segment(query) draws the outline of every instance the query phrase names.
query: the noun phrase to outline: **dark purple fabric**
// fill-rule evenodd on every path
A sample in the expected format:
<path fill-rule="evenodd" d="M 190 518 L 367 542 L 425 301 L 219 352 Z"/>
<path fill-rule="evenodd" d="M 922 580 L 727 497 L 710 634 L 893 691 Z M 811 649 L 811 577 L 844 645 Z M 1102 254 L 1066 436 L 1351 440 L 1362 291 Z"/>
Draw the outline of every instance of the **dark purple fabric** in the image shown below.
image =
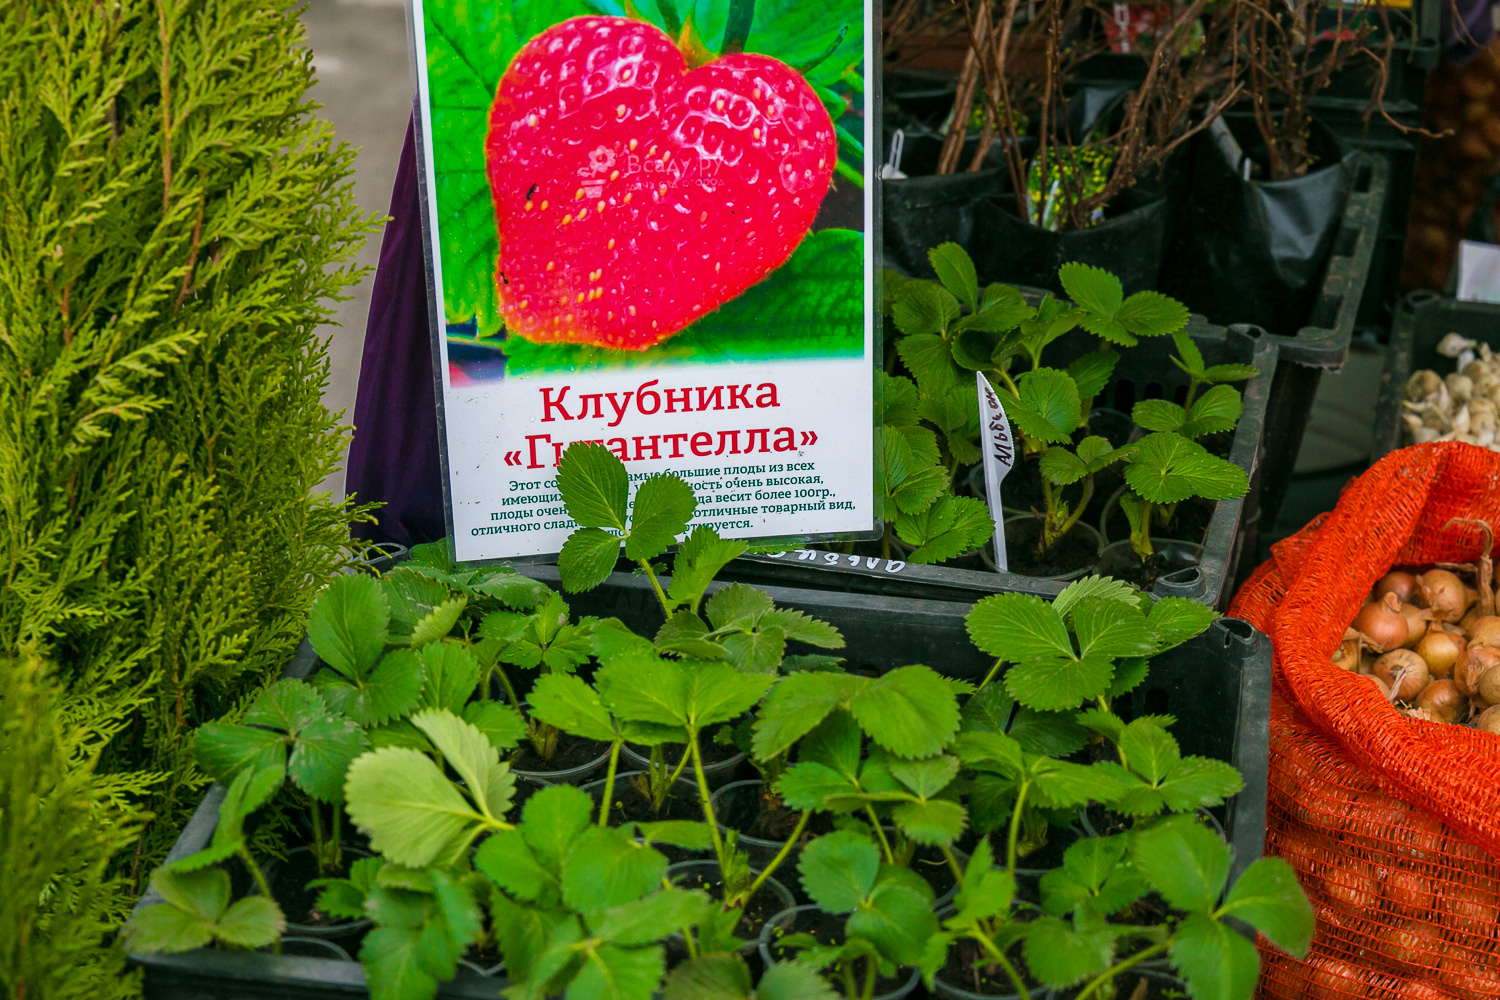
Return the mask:
<path fill-rule="evenodd" d="M 1471 60 L 1493 40 L 1496 34 L 1491 11 L 1495 0 L 1439 0 L 1441 4 L 1441 30 L 1444 62 L 1460 65 Z"/>
<path fill-rule="evenodd" d="M 426 276 L 413 128 L 409 122 L 398 168 L 371 299 L 354 416 L 354 434 L 347 463 L 346 490 L 361 502 L 382 501 L 377 524 L 357 526 L 356 533 L 368 539 L 410 545 L 440 539 L 446 535 L 432 364 Z"/>

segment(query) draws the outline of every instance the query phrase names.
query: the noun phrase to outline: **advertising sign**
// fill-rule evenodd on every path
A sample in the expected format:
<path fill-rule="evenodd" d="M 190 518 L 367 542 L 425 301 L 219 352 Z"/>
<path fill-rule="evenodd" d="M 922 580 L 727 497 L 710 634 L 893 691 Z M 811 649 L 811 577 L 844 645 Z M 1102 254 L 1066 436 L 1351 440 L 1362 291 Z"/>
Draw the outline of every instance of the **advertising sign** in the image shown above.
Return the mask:
<path fill-rule="evenodd" d="M 626 463 L 634 484 L 655 473 L 675 472 L 693 485 L 698 505 L 692 524 L 709 524 L 725 537 L 802 537 L 869 532 L 874 528 L 873 368 L 876 349 L 874 183 L 865 152 L 879 136 L 864 99 L 874 29 L 872 0 L 640 0 L 412 0 L 424 196 L 450 527 L 461 562 L 557 552 L 573 527 L 555 486 L 556 467 L 566 447 L 577 441 L 600 441 Z"/>

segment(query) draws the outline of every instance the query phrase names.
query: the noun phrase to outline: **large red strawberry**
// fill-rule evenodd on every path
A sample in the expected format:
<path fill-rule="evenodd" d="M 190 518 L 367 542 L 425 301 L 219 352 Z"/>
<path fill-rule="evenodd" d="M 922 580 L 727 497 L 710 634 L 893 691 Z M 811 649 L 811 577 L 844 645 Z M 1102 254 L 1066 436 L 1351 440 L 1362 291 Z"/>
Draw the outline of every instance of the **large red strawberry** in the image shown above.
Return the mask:
<path fill-rule="evenodd" d="M 786 261 L 808 230 L 829 187 L 838 147 L 831 120 L 808 83 L 791 67 L 766 56 L 734 53 L 693 69 L 668 35 L 649 23 L 614 17 L 579 17 L 558 24 L 530 40 L 517 54 L 498 86 L 486 142 L 487 167 L 499 230 L 498 284 L 501 310 L 509 331 L 536 342 L 565 341 L 639 350 L 652 346 L 732 299 Z"/>

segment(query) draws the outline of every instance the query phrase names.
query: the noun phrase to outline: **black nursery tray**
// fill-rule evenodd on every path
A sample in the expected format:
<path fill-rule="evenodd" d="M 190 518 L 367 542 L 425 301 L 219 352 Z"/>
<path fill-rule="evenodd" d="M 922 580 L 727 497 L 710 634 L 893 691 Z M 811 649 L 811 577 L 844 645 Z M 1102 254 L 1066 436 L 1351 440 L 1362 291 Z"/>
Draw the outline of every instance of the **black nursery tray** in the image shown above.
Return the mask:
<path fill-rule="evenodd" d="M 1172 713 L 1178 720 L 1173 729 L 1183 751 L 1234 763 L 1245 778 L 1246 789 L 1216 812 L 1232 848 L 1231 882 L 1261 854 L 1264 839 L 1271 665 L 1270 641 L 1244 621 L 1221 618 L 1200 636 L 1153 659 L 1147 681 L 1113 707 L 1127 720 L 1146 713 Z M 992 664 L 969 640 L 965 626 L 966 605 L 863 594 L 767 587 L 766 592 L 781 606 L 794 608 L 836 625 L 850 641 L 849 670 L 878 674 L 911 663 L 924 663 L 945 674 L 978 681 Z M 143 994 L 146 1000 L 319 1000 L 369 996 L 364 971 L 357 962 L 209 949 L 174 955 L 130 954 L 130 963 L 144 972 Z M 566 595 L 574 614 L 618 618 L 631 627 L 651 635 L 660 625 L 662 613 L 647 579 L 618 572 L 593 592 Z M 205 796 L 168 855 L 171 861 L 197 852 L 210 842 L 224 788 L 216 783 Z M 495 1000 L 510 983 L 460 967 L 456 979 L 440 985 L 437 996 L 451 1000 Z M 306 678 L 322 664 L 305 639 L 283 671 L 284 677 Z M 558 590 L 561 582 L 553 565 L 519 565 L 519 571 Z M 148 891 L 137 906 L 156 902 L 156 893 Z"/>
<path fill-rule="evenodd" d="M 1188 328 L 1207 365 L 1248 362 L 1262 373 L 1240 386 L 1245 406 L 1227 457 L 1246 471 L 1252 484 L 1245 498 L 1217 502 L 1202 543 L 1204 551 L 1199 566 L 1170 573 L 1154 582 L 1155 596 L 1181 596 L 1221 609 L 1231 594 L 1246 533 L 1253 533 L 1258 514 L 1258 473 L 1263 457 L 1263 439 L 1267 406 L 1277 366 L 1278 348 L 1271 338 L 1260 338 L 1258 328 L 1219 328 L 1194 315 Z M 818 550 L 801 550 L 774 555 L 747 555 L 731 564 L 721 576 L 730 580 L 946 601 L 971 602 L 986 594 L 1013 591 L 1053 597 L 1066 582 L 1005 572 L 985 572 Z M 1153 338 L 1123 353 L 1112 382 L 1096 400 L 1096 406 L 1113 408 L 1128 414 L 1136 401 L 1149 398 L 1181 399 L 1189 380 L 1168 358 L 1174 349 L 1170 338 Z M 1097 344 L 1085 336 L 1072 333 L 1049 347 L 1049 364 L 1061 367 Z M 1007 484 L 1031 471 L 1020 467 L 1012 472 Z"/>

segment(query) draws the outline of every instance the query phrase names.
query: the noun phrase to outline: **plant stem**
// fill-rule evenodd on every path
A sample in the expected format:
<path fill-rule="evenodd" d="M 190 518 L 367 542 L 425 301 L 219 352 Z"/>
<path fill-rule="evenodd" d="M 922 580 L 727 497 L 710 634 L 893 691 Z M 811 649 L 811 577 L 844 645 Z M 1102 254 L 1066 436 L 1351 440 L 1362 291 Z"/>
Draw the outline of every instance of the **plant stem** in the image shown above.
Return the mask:
<path fill-rule="evenodd" d="M 988 374 L 997 375 L 1009 391 L 1014 395 L 1019 396 L 1019 392 L 1015 384 L 1006 371 L 1000 368 L 989 370 Z"/>
<path fill-rule="evenodd" d="M 310 813 L 313 830 L 314 848 L 315 858 L 320 875 L 327 875 L 325 854 L 327 850 L 327 844 L 324 836 L 322 820 L 318 801 L 314 799 L 311 803 Z"/>
<path fill-rule="evenodd" d="M 1007 871 L 1013 878 L 1016 865 L 1018 836 L 1024 802 L 1030 785 L 1030 781 L 1023 781 L 1020 785 L 1008 833 L 1007 848 Z"/>
<path fill-rule="evenodd" d="M 680 777 L 688 761 L 688 755 L 684 753 L 677 766 L 673 771 L 667 784 L 669 790 L 677 781 Z"/>
<path fill-rule="evenodd" d="M 1141 498 L 1139 528 L 1133 529 L 1131 537 L 1133 550 L 1143 562 L 1153 554 L 1153 550 L 1150 538 L 1151 517 L 1155 505 L 1151 502 Z"/>
<path fill-rule="evenodd" d="M 672 614 L 667 598 L 653 569 L 647 559 L 637 560 L 645 571 L 650 581 L 666 617 L 670 618 Z"/>
<path fill-rule="evenodd" d="M 332 840 L 335 854 L 335 866 L 342 867 L 342 816 L 343 808 L 340 803 L 336 802 L 332 804 Z"/>
<path fill-rule="evenodd" d="M 889 521 L 884 526 L 881 542 L 882 542 L 882 558 L 890 561 L 892 548 L 891 545 L 891 537 L 892 529 Z"/>
<path fill-rule="evenodd" d="M 1166 952 L 1170 946 L 1170 940 L 1140 951 L 1101 973 L 1084 987 L 1076 996 L 1075 1000 L 1084 1000 L 1104 983 L 1111 981 L 1120 974 L 1140 963 L 1159 954 Z"/>
<path fill-rule="evenodd" d="M 751 884 L 740 904 L 746 906 L 763 884 L 790 854 L 794 846 L 806 828 L 812 811 L 804 809 L 793 832 L 778 852 Z"/>
<path fill-rule="evenodd" d="M 864 807 L 877 837 L 882 847 L 887 863 L 895 864 L 894 854 L 872 805 L 867 803 Z"/>
<path fill-rule="evenodd" d="M 990 683 L 994 679 L 1004 660 L 997 659 L 975 691 L 976 694 Z"/>
<path fill-rule="evenodd" d="M 842 975 L 845 985 L 845 995 L 848 1000 L 859 1000 L 852 965 L 846 962 L 841 969 Z"/>
<path fill-rule="evenodd" d="M 1003 968 L 1016 990 L 1017 997 L 1030 997 L 1030 992 L 1014 966 L 990 939 L 978 930 L 971 931 L 971 937 L 979 943 L 993 961 Z"/>
<path fill-rule="evenodd" d="M 711 803 L 711 796 L 702 766 L 698 743 L 698 734 L 696 729 L 690 729 L 688 750 L 691 755 L 702 808 L 706 822 L 710 830 L 712 843 L 720 866 L 721 877 L 725 874 L 726 864 L 723 841 L 718 830 Z"/>
<path fill-rule="evenodd" d="M 1085 480 L 1083 492 L 1072 515 L 1067 519 L 1057 533 L 1056 538 L 1061 539 L 1072 529 L 1081 517 L 1093 494 L 1095 482 L 1094 474 L 1090 473 Z"/>
<path fill-rule="evenodd" d="M 623 740 L 618 734 L 616 739 L 612 742 L 605 784 L 602 794 L 598 821 L 598 825 L 607 828 L 614 783 L 616 779 L 619 755 Z"/>
<path fill-rule="evenodd" d="M 753 24 L 755 12 L 755 0 L 730 0 L 726 25 L 720 48 L 720 56 L 742 53 L 747 38 Z"/>
<path fill-rule="evenodd" d="M 873 1000 L 876 977 L 876 963 L 873 958 L 867 956 L 865 960 L 865 969 L 864 984 L 861 995 L 864 1000 Z"/>
<path fill-rule="evenodd" d="M 657 0 L 657 6 L 667 30 L 668 34 L 674 38 L 681 32 L 683 23 L 676 6 L 675 0 Z"/>
<path fill-rule="evenodd" d="M 962 892 L 964 885 L 964 873 L 951 849 L 948 845 L 942 845 L 942 850 L 946 860 L 951 870 L 955 876 L 959 891 Z"/>
<path fill-rule="evenodd" d="M 236 852 L 251 874 L 261 894 L 267 901 L 274 902 L 274 898 L 263 873 L 252 857 L 245 845 L 241 843 Z M 280 941 L 279 937 L 273 944 L 273 954 L 280 954 Z"/>
<path fill-rule="evenodd" d="M 499 676 L 508 698 L 512 705 L 522 716 L 525 722 L 526 714 L 521 704 L 520 700 L 503 667 L 497 661 L 494 670 Z"/>

